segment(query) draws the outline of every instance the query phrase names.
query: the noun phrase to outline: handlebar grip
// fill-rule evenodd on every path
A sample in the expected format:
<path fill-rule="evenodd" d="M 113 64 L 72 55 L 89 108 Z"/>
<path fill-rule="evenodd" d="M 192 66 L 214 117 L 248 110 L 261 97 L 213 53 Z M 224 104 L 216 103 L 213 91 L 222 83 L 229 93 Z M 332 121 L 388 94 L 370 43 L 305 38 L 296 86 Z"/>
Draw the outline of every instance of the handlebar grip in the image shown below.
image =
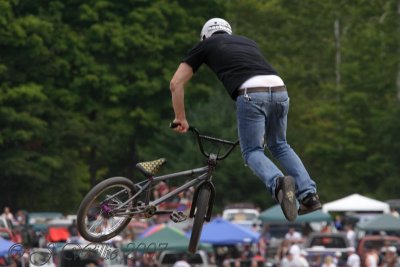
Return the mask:
<path fill-rule="evenodd" d="M 172 122 L 169 124 L 169 128 L 173 129 L 179 126 L 181 124 Z M 187 130 L 194 131 L 195 131 L 195 127 L 189 126 L 189 129 Z"/>
<path fill-rule="evenodd" d="M 179 124 L 177 123 L 172 122 L 169 124 L 169 128 L 173 129 L 179 126 Z"/>

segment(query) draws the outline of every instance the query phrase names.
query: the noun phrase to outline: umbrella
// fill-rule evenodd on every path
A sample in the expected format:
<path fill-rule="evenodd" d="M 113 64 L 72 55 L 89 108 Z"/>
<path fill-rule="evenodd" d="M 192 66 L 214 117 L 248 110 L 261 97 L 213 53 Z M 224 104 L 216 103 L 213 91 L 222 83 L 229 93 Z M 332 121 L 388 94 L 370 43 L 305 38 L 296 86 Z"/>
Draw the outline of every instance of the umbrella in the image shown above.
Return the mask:
<path fill-rule="evenodd" d="M 143 232 L 143 233 L 139 235 L 139 238 L 144 238 L 157 232 L 166 227 L 166 224 L 163 223 L 159 224 L 153 225 L 149 227 L 144 231 Z"/>
<path fill-rule="evenodd" d="M 279 204 L 278 204 L 264 211 L 260 214 L 259 219 L 263 221 L 263 222 L 274 223 L 287 223 L 288 221 L 286 220 L 284 215 Z M 300 223 L 309 222 L 329 222 L 332 220 L 331 216 L 327 213 L 320 211 L 322 210 L 319 210 L 303 215 L 298 216 L 294 222 Z"/>
<path fill-rule="evenodd" d="M 179 229 L 162 224 L 153 227 L 143 233 L 143 237 L 135 240 L 136 241 L 126 244 L 121 245 L 124 252 L 152 252 L 168 250 L 169 251 L 186 251 L 188 247 L 189 243 L 189 238 Z M 212 246 L 208 244 L 200 243 L 199 245 L 199 249 L 210 251 L 212 250 Z"/>
<path fill-rule="evenodd" d="M 221 218 L 217 218 L 208 223 L 204 224 L 202 232 L 200 239 L 201 242 L 209 243 L 215 245 L 230 245 L 242 243 L 250 243 L 257 242 L 259 238 L 259 233 L 254 232 L 244 227 L 230 222 Z"/>
<path fill-rule="evenodd" d="M 24 250 L 21 244 L 18 244 L 7 240 L 1 237 L 0 238 L 0 257 L 8 256 L 13 255 L 17 255 L 22 256 L 23 250 Z"/>

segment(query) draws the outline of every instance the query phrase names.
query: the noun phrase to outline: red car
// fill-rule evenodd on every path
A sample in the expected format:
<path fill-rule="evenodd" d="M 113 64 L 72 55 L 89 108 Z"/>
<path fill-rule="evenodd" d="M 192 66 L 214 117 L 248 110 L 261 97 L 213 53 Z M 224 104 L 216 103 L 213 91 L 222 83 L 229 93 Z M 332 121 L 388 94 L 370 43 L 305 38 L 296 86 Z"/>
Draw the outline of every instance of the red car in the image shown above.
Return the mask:
<path fill-rule="evenodd" d="M 7 228 L 0 228 L 0 236 L 5 239 L 13 242 L 18 242 L 17 238 L 16 237 L 12 232 L 12 231 Z"/>

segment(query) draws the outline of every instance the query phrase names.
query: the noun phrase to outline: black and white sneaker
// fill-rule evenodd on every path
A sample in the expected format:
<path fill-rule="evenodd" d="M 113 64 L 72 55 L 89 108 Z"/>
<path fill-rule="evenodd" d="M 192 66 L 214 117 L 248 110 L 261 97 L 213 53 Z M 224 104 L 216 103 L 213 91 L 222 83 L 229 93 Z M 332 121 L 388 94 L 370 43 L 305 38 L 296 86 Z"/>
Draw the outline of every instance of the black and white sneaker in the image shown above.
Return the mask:
<path fill-rule="evenodd" d="M 277 201 L 278 201 L 285 216 L 288 221 L 294 221 L 297 217 L 297 210 L 295 190 L 295 182 L 293 177 L 289 176 L 285 176 L 283 177 L 278 177 L 276 182 L 275 195 Z"/>
<path fill-rule="evenodd" d="M 301 201 L 300 206 L 298 210 L 298 214 L 301 215 L 307 214 L 313 212 L 322 208 L 322 205 L 319 199 L 319 196 L 315 193 L 313 193 L 308 195 Z"/>

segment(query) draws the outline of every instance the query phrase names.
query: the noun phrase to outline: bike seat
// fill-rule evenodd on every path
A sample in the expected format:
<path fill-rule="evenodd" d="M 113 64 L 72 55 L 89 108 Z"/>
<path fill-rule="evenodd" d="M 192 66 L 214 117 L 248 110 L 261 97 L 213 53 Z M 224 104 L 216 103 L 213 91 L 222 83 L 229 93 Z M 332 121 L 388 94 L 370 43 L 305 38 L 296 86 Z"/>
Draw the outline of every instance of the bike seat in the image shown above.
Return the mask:
<path fill-rule="evenodd" d="M 143 162 L 141 162 L 136 164 L 137 169 L 139 169 L 146 177 L 150 177 L 153 176 L 159 171 L 160 167 L 166 163 L 166 159 L 165 158 L 161 158 L 153 161 Z"/>

